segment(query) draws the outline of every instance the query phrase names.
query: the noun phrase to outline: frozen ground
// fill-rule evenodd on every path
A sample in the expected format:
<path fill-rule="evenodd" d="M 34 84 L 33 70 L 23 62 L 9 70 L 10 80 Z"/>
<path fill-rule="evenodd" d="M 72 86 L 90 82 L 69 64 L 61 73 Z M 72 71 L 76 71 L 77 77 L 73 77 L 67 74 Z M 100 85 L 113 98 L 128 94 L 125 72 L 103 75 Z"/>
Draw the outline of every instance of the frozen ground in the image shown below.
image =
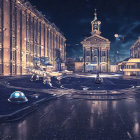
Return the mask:
<path fill-rule="evenodd" d="M 28 83 L 28 79 L 24 78 L 19 81 L 15 80 L 12 84 L 9 80 L 10 86 L 7 88 L 21 88 L 21 90 L 26 89 L 30 94 L 30 91 L 43 92 L 48 92 L 55 95 L 59 97 L 58 100 L 52 101 L 48 103 L 42 104 L 36 111 L 19 121 L 7 123 L 0 124 L 0 139 L 3 140 L 130 140 L 128 139 L 139 140 L 140 138 L 140 92 L 139 88 L 140 84 L 140 79 L 130 78 L 129 77 L 125 78 L 118 76 L 104 77 L 104 83 L 101 85 L 96 85 L 94 82 L 94 78 L 90 75 L 83 76 L 78 74 L 77 77 L 67 78 L 62 80 L 62 82 L 64 89 L 53 88 L 49 89 L 39 83 Z M 116 100 L 100 100 L 93 98 L 94 100 L 90 99 L 95 95 L 89 95 L 90 93 L 95 94 L 99 94 L 110 93 L 110 92 L 114 94 L 119 93 L 124 93 L 123 97 Z M 25 81 L 28 86 L 22 85 Z M 16 82 L 18 82 L 18 87 L 16 87 Z M 33 84 L 33 86 L 29 86 L 29 84 Z"/>

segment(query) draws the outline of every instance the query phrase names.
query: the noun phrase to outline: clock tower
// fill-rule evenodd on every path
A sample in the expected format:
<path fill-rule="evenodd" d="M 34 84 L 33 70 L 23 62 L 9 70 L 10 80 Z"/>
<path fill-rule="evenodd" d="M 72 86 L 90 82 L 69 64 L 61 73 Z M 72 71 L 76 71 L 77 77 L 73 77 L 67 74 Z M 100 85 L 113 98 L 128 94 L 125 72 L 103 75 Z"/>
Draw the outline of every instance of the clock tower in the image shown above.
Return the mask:
<path fill-rule="evenodd" d="M 101 23 L 97 18 L 97 13 L 95 8 L 94 19 L 91 23 L 92 27 L 92 33 L 91 31 L 92 36 L 93 34 L 97 34 L 100 35 L 101 34 L 100 29 Z"/>
<path fill-rule="evenodd" d="M 83 46 L 83 54 L 84 62 L 83 64 L 84 72 L 109 72 L 110 68 L 109 54 L 110 48 L 110 41 L 107 39 L 101 36 L 101 32 L 100 29 L 101 23 L 97 18 L 97 13 L 95 8 L 94 17 L 94 18 L 92 22 L 91 23 L 92 27 L 91 36 L 88 37 L 84 39 L 81 43 Z"/>

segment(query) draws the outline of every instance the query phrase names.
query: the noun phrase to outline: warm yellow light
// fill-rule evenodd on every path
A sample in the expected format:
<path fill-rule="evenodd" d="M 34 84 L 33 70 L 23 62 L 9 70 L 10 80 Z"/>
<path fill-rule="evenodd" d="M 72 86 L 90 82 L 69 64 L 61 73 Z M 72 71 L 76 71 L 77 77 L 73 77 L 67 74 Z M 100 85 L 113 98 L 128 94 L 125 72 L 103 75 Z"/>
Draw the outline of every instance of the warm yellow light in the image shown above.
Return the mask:
<path fill-rule="evenodd" d="M 117 34 L 114 35 L 116 39 L 117 38 L 120 36 Z"/>

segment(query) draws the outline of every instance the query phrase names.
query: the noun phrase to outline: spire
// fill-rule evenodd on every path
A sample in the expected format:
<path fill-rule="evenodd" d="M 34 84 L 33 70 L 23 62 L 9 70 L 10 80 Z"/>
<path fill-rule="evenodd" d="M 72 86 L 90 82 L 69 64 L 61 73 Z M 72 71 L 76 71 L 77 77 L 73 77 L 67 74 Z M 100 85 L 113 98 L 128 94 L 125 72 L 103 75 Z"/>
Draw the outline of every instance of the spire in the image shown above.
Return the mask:
<path fill-rule="evenodd" d="M 97 14 L 96 9 L 94 9 L 95 13 L 94 11 L 94 20 L 97 20 Z"/>

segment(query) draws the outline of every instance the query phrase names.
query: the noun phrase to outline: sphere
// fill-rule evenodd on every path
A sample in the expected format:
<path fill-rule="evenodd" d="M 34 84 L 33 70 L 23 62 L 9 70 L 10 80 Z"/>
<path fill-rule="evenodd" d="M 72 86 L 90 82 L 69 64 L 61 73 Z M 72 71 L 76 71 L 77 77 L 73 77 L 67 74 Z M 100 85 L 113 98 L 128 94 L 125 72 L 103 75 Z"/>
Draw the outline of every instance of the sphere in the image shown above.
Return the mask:
<path fill-rule="evenodd" d="M 117 38 L 120 36 L 117 34 L 113 35 Z"/>

